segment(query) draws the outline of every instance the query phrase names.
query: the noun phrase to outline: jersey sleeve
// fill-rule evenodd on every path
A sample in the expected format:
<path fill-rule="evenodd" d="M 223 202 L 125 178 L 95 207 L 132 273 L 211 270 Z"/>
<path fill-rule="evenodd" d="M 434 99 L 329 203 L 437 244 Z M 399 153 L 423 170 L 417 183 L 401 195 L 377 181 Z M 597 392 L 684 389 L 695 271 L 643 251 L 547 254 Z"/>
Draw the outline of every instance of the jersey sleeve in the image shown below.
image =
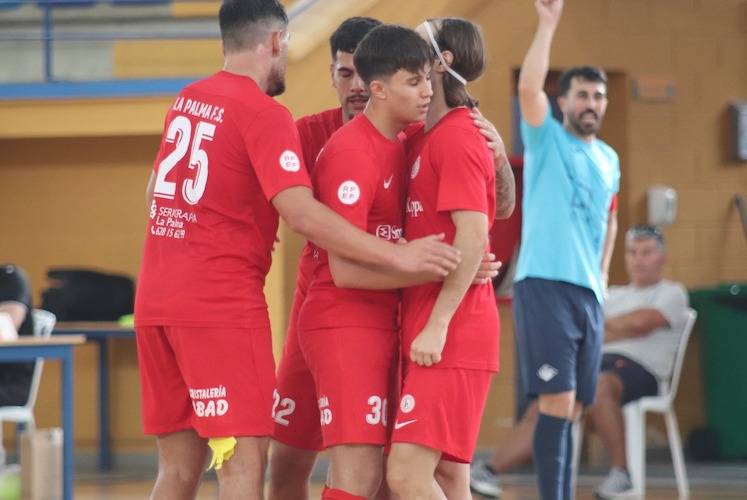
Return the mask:
<path fill-rule="evenodd" d="M 552 107 L 548 99 L 546 116 L 541 124 L 535 127 L 527 123 L 522 114 L 520 125 L 520 131 L 522 140 L 526 149 L 532 150 L 542 143 L 552 132 L 552 127 L 557 124 L 552 115 Z"/>
<path fill-rule="evenodd" d="M 617 194 L 620 189 L 620 183 L 621 173 L 620 166 L 619 157 L 615 151 L 610 147 L 610 150 L 614 159 L 615 170 L 615 174 L 613 186 L 613 192 Z"/>
<path fill-rule="evenodd" d="M 431 161 L 438 175 L 437 211 L 444 212 L 459 210 L 469 210 L 488 214 L 489 209 L 487 188 L 490 177 L 489 170 L 493 168 L 492 164 L 487 166 L 486 143 L 478 133 L 455 127 L 450 127 L 446 133 L 432 141 L 431 154 Z"/>
<path fill-rule="evenodd" d="M 410 140 L 415 136 L 422 132 L 424 128 L 424 122 L 416 122 L 410 124 L 402 131 L 398 134 L 398 138 L 404 143 Z"/>
<path fill-rule="evenodd" d="M 612 197 L 611 201 L 608 212 L 612 213 L 616 212 L 618 209 L 618 196 L 619 195 L 615 194 Z"/>
<path fill-rule="evenodd" d="M 296 127 L 298 131 L 304 163 L 306 166 L 308 172 L 312 172 L 319 150 L 316 139 L 308 123 L 308 118 L 304 117 L 296 121 Z"/>
<path fill-rule="evenodd" d="M 343 217 L 357 227 L 365 231 L 367 227 L 368 218 L 376 193 L 377 185 L 376 180 L 378 169 L 370 155 L 362 151 L 356 150 L 346 150 L 330 152 L 323 150 L 317 162 L 313 176 L 315 193 L 318 200 Z"/>
<path fill-rule="evenodd" d="M 311 186 L 307 171 L 301 156 L 301 147 L 298 132 L 290 114 L 286 109 L 279 105 L 270 107 L 258 113 L 244 129 L 242 135 L 246 150 L 266 198 L 270 200 L 278 193 L 290 187 L 297 186 Z"/>
<path fill-rule="evenodd" d="M 157 154 L 154 160 L 153 167 L 153 173 L 157 174 L 161 162 L 166 155 L 166 139 L 168 127 L 173 113 L 170 109 L 166 114 L 164 121 L 163 131 L 161 140 Z"/>

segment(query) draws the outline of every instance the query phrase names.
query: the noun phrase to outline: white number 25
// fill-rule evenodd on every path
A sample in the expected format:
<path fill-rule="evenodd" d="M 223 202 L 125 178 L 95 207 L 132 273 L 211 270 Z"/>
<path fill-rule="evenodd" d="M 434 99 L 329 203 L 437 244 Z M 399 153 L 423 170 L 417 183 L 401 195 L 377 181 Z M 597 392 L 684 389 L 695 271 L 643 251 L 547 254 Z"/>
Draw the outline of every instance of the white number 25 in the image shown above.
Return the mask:
<path fill-rule="evenodd" d="M 166 142 L 171 143 L 176 142 L 176 147 L 159 165 L 153 194 L 157 197 L 173 199 L 176 192 L 176 183 L 166 180 L 167 174 L 183 159 L 187 152 L 192 134 L 192 125 L 189 119 L 183 116 L 177 116 L 169 125 L 166 136 Z M 182 186 L 182 196 L 186 202 L 192 205 L 197 204 L 204 193 L 208 176 L 208 155 L 201 147 L 202 141 L 213 141 L 216 125 L 201 121 L 197 125 L 192 143 L 188 168 L 195 171 L 194 178 L 185 179 Z"/>

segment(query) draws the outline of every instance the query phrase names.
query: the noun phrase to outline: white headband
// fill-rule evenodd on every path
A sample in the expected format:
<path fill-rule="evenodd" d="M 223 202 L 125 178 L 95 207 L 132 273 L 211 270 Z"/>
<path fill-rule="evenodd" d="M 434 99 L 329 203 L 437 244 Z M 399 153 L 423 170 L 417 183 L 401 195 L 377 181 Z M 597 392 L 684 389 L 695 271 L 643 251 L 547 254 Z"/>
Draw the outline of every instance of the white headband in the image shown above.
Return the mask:
<path fill-rule="evenodd" d="M 450 67 L 446 61 L 436 41 L 430 22 L 426 20 L 424 23 L 425 29 L 427 33 L 430 40 L 431 44 L 435 50 L 437 55 L 439 59 L 446 69 L 448 73 L 452 75 L 456 79 L 463 85 L 466 85 L 467 83 L 466 79 Z"/>

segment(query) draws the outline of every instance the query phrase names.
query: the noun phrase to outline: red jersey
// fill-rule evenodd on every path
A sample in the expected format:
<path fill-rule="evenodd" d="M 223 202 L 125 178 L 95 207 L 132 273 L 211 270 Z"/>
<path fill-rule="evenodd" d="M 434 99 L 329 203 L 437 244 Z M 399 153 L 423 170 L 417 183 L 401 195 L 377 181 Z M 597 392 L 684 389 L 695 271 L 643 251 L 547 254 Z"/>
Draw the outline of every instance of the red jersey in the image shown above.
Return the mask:
<path fill-rule="evenodd" d="M 402 141 L 386 139 L 362 112 L 332 136 L 320 154 L 312 177 L 316 198 L 357 227 L 374 235 L 394 243 L 401 237 L 404 207 L 404 172 L 405 156 Z M 335 287 L 330 271 L 326 251 L 314 246 L 315 264 L 310 285 L 299 319 L 299 330 L 344 327 L 396 328 L 399 304 L 399 292 L 344 289 Z"/>
<path fill-rule="evenodd" d="M 483 137 L 473 125 L 469 109 L 459 108 L 449 112 L 427 133 L 422 129 L 411 137 L 408 143 L 407 165 L 411 165 L 410 182 L 406 206 L 405 238 L 410 240 L 441 232 L 445 233 L 447 243 L 453 243 L 456 230 L 449 213 L 458 210 L 478 211 L 486 214 L 491 225 L 495 214 L 495 173 L 492 153 Z M 450 323 L 446 344 L 438 367 L 497 370 L 499 323 L 492 284 L 470 286 Z M 404 358 L 409 359 L 410 345 L 426 324 L 441 288 L 441 283 L 430 283 L 404 289 L 403 296 L 402 346 Z"/>
<path fill-rule="evenodd" d="M 338 107 L 315 114 L 306 116 L 301 118 L 296 121 L 296 126 L 300 136 L 304 162 L 309 173 L 312 173 L 318 156 L 328 140 L 343 124 L 342 108 Z"/>
<path fill-rule="evenodd" d="M 312 172 L 321 151 L 330 137 L 343 125 L 342 118 L 342 108 L 338 107 L 317 114 L 305 116 L 296 121 L 296 125 L 299 132 L 304 159 L 308 172 Z M 313 254 L 313 246 L 309 243 L 305 243 L 299 260 L 296 285 L 305 292 L 314 265 Z"/>
<path fill-rule="evenodd" d="M 490 233 L 490 242 L 491 250 L 496 256 L 496 260 L 500 261 L 504 264 L 499 279 L 503 279 L 515 252 L 518 248 L 521 232 L 522 212 L 521 207 L 523 157 L 512 155 L 509 158 L 510 168 L 512 169 L 515 181 L 515 188 L 516 200 L 515 207 L 512 213 L 508 218 L 494 221 Z"/>
<path fill-rule="evenodd" d="M 292 186 L 311 186 L 301 157 L 298 133 L 288 110 L 264 93 L 251 78 L 222 71 L 184 88 L 167 114 L 163 139 L 154 166 L 156 180 L 137 292 L 135 312 L 136 325 L 214 326 L 262 328 L 270 325 L 262 287 L 271 263 L 271 251 L 278 225 L 278 214 L 270 202 L 277 193 Z"/>

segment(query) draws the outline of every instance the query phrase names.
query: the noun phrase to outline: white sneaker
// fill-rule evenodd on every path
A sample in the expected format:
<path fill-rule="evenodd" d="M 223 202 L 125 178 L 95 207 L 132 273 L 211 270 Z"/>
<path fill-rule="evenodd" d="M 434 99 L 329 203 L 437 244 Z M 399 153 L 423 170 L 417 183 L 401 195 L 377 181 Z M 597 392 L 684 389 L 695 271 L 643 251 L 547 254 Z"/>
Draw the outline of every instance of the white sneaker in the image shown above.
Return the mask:
<path fill-rule="evenodd" d="M 595 491 L 596 498 L 607 499 L 612 499 L 630 497 L 633 493 L 633 486 L 629 475 L 627 471 L 618 467 L 612 467 L 608 475 L 599 487 Z"/>
<path fill-rule="evenodd" d="M 485 461 L 477 461 L 471 465 L 470 474 L 470 489 L 474 492 L 484 496 L 498 498 L 502 493 L 499 475 L 489 470 Z"/>

